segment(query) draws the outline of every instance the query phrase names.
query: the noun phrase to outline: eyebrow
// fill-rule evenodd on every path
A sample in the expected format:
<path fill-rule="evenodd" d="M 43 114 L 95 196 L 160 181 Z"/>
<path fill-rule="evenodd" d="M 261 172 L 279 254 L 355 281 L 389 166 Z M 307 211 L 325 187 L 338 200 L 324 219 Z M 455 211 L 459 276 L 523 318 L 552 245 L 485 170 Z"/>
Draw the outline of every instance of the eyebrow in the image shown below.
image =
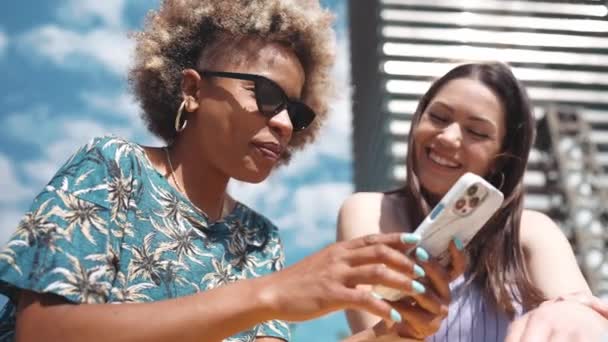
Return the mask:
<path fill-rule="evenodd" d="M 493 126 L 493 127 L 497 129 L 497 124 L 492 121 L 484 117 L 478 115 L 472 114 L 467 117 L 468 120 L 487 123 Z M 439 105 L 439 106 L 443 107 L 452 113 L 455 112 L 453 108 L 447 104 L 441 101 L 436 101 L 431 104 L 431 106 Z"/>

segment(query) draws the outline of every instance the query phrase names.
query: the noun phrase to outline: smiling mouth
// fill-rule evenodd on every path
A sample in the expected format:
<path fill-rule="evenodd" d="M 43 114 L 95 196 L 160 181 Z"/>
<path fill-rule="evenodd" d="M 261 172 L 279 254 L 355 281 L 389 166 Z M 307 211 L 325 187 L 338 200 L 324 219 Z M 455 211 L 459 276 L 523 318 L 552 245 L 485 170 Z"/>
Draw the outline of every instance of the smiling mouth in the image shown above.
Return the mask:
<path fill-rule="evenodd" d="M 432 161 L 434 163 L 440 166 L 452 169 L 456 169 L 461 167 L 462 165 L 461 164 L 440 156 L 434 152 L 434 151 L 429 148 L 427 148 L 427 155 L 428 159 Z"/>

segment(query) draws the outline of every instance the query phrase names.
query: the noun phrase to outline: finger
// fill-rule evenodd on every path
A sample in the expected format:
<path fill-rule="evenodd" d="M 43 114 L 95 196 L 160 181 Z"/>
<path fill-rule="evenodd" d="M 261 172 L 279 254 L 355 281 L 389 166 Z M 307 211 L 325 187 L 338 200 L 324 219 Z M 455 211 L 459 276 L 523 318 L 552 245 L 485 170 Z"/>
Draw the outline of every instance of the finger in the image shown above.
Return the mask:
<path fill-rule="evenodd" d="M 403 322 L 395 325 L 394 329 L 400 337 L 409 338 L 413 338 L 418 340 L 422 340 L 426 337 L 425 336 L 424 334 L 418 331 L 409 323 L 408 324 L 407 320 Z"/>
<path fill-rule="evenodd" d="M 394 323 L 390 321 L 382 320 L 381 320 L 371 328 L 374 333 L 375 337 L 384 335 L 390 332 Z"/>
<path fill-rule="evenodd" d="M 341 242 L 344 248 L 353 249 L 379 244 L 383 244 L 401 251 L 407 251 L 415 247 L 420 241 L 420 237 L 418 234 L 410 233 L 389 233 L 385 234 L 374 234 L 361 237 L 351 240 Z"/>
<path fill-rule="evenodd" d="M 426 287 L 427 291 L 423 294 L 415 295 L 411 297 L 417 304 L 419 306 L 425 310 L 437 316 L 446 317 L 448 314 L 449 306 L 449 301 L 446 301 L 437 295 L 437 294 L 432 287 Z"/>
<path fill-rule="evenodd" d="M 403 303 L 392 303 L 395 310 L 399 312 L 405 321 L 416 331 L 426 336 L 432 335 L 439 330 L 444 317 L 437 316 L 417 306 L 403 306 Z"/>
<path fill-rule="evenodd" d="M 596 297 L 592 296 L 589 299 L 590 305 L 592 309 L 593 309 L 605 318 L 608 318 L 608 303 Z"/>
<path fill-rule="evenodd" d="M 344 285 L 352 288 L 360 284 L 380 284 L 392 288 L 404 291 L 407 294 L 419 294 L 425 292 L 426 288 L 421 283 L 402 273 L 380 264 L 375 264 L 371 265 L 365 265 L 352 268 L 345 272 L 344 277 Z"/>
<path fill-rule="evenodd" d="M 419 266 L 415 265 L 411 259 L 401 252 L 382 244 L 373 245 L 354 250 L 346 257 L 346 261 L 352 266 L 358 266 L 366 264 L 380 263 L 413 277 L 417 278 L 425 275 L 424 270 Z"/>
<path fill-rule="evenodd" d="M 451 281 L 457 279 L 466 270 L 467 260 L 466 254 L 464 252 L 464 246 L 461 240 L 456 237 L 451 241 L 448 248 L 451 258 L 451 263 L 449 271 L 448 271 Z"/>
<path fill-rule="evenodd" d="M 380 317 L 387 321 L 399 323 L 403 321 L 401 314 L 396 310 L 387 302 L 383 300 L 372 292 L 355 289 L 345 289 L 342 300 L 343 300 L 345 308 L 363 310 Z"/>
<path fill-rule="evenodd" d="M 522 337 L 530 315 L 524 315 L 511 323 L 508 329 L 506 339 L 505 337 L 505 342 L 520 342 Z"/>
<path fill-rule="evenodd" d="M 429 257 L 429 254 L 422 247 L 417 247 L 415 251 L 416 259 L 418 263 L 424 270 L 426 275 L 424 280 L 428 279 L 430 281 L 430 285 L 434 288 L 438 295 L 445 301 L 450 302 L 451 300 L 449 284 L 450 282 L 450 276 L 447 270 L 434 259 Z"/>

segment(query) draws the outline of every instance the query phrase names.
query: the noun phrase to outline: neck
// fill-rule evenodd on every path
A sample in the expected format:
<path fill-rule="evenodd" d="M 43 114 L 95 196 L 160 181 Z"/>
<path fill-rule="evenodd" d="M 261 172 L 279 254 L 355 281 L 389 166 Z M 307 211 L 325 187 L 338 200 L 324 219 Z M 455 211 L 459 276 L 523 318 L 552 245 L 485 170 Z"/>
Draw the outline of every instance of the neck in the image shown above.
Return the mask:
<path fill-rule="evenodd" d="M 182 137 L 178 137 L 168 149 L 171 162 L 173 166 L 175 179 L 177 186 L 188 198 L 193 204 L 206 213 L 209 218 L 213 220 L 217 220 L 224 216 L 224 212 L 230 207 L 228 196 L 226 192 L 228 182 L 230 177 L 210 163 L 207 157 L 202 154 L 195 144 L 189 143 Z"/>
<path fill-rule="evenodd" d="M 427 202 L 431 209 L 441 200 L 443 196 L 434 194 L 431 193 L 422 188 L 421 189 L 422 195 L 423 197 Z"/>

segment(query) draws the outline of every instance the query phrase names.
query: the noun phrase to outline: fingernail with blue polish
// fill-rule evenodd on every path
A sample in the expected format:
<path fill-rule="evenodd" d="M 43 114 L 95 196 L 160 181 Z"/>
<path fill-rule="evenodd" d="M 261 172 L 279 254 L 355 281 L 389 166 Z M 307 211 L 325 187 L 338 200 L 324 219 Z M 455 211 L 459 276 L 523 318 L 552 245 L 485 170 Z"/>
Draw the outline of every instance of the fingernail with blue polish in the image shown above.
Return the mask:
<path fill-rule="evenodd" d="M 402 321 L 402 317 L 395 309 L 391 309 L 390 314 L 391 320 L 397 323 L 400 323 Z"/>
<path fill-rule="evenodd" d="M 426 292 L 426 289 L 424 285 L 423 285 L 419 282 L 415 280 L 413 280 L 412 283 L 412 289 L 418 294 L 422 294 Z"/>
<path fill-rule="evenodd" d="M 418 265 L 414 265 L 413 269 L 414 273 L 417 277 L 424 277 L 426 274 L 423 268 Z"/>
<path fill-rule="evenodd" d="M 457 237 L 454 237 L 453 239 L 455 246 L 458 250 L 463 250 L 464 246 L 462 241 Z"/>
<path fill-rule="evenodd" d="M 403 233 L 401 236 L 401 241 L 404 243 L 413 244 L 417 244 L 419 243 L 421 239 L 420 235 L 412 233 Z"/>
<path fill-rule="evenodd" d="M 379 300 L 383 300 L 383 297 L 380 295 L 374 292 L 371 292 L 371 294 L 374 298 Z"/>
<path fill-rule="evenodd" d="M 429 260 L 429 255 L 427 251 L 420 247 L 419 247 L 417 248 L 416 249 L 416 256 L 418 260 L 425 262 Z"/>

